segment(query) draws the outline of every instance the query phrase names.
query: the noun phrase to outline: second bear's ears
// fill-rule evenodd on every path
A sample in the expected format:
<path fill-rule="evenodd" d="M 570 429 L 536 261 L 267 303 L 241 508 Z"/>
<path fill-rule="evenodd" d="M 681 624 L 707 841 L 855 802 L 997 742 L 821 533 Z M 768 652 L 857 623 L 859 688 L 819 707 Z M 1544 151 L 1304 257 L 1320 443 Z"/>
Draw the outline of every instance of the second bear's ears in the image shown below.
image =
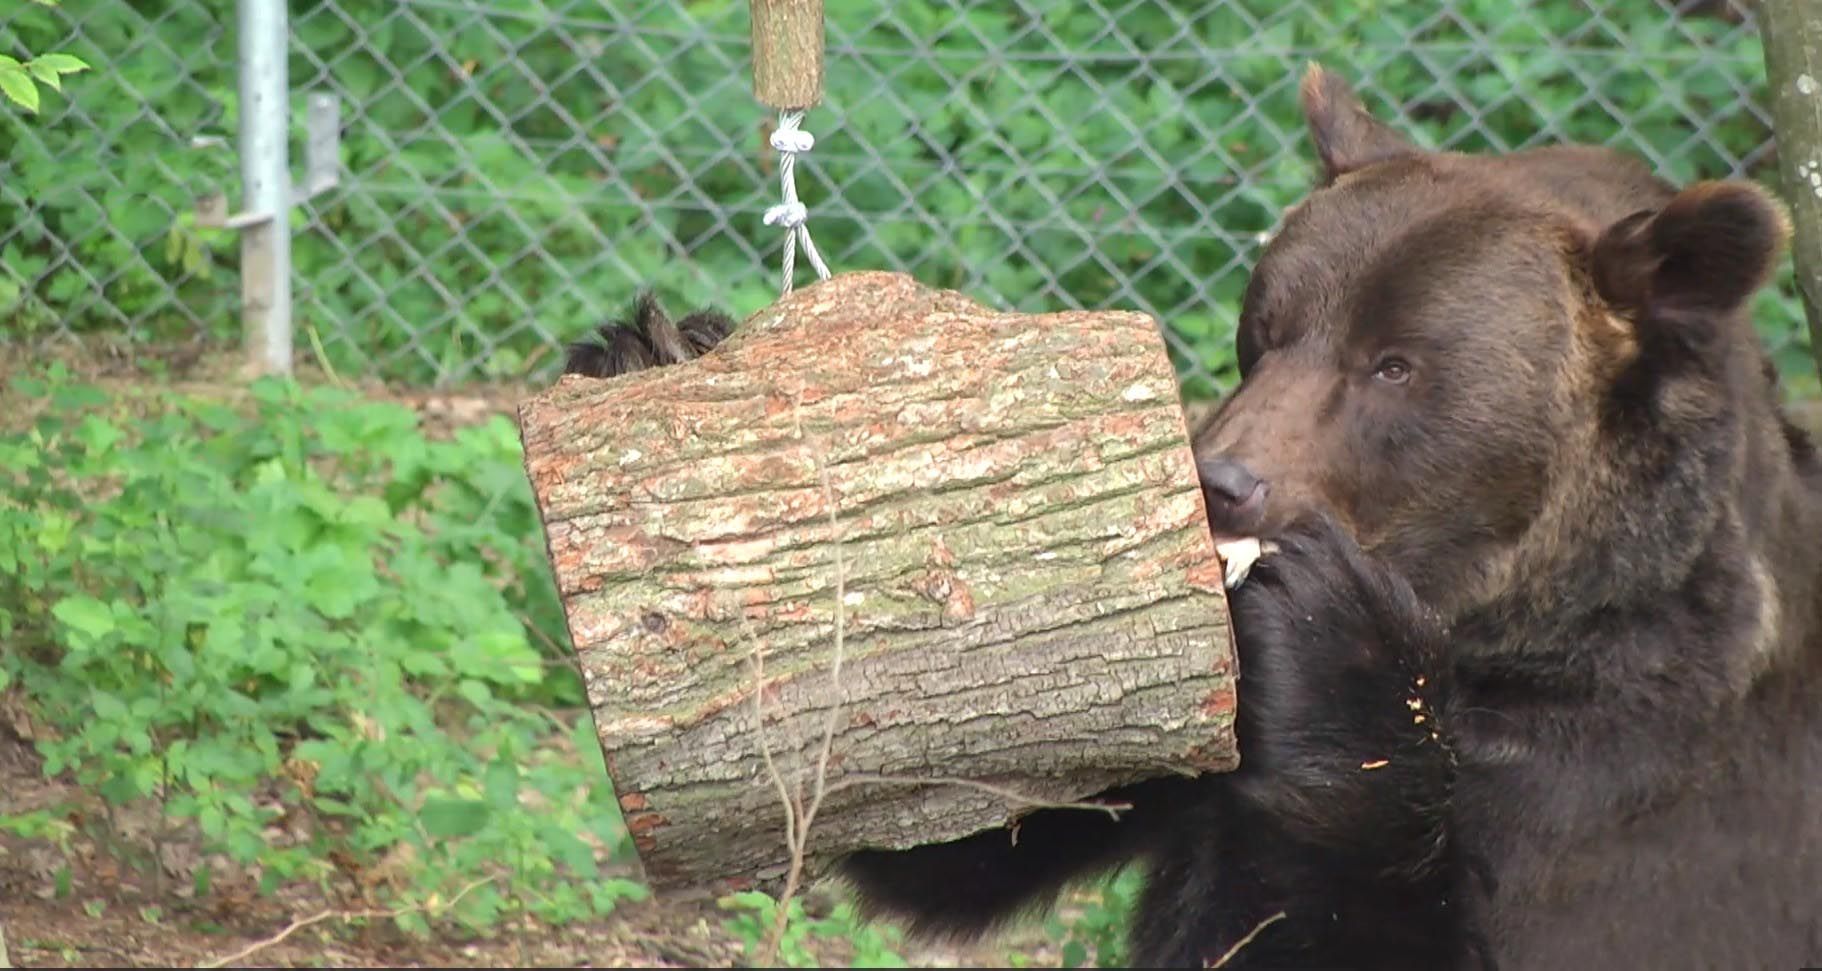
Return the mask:
<path fill-rule="evenodd" d="M 1420 154 L 1422 149 L 1397 131 L 1375 118 L 1367 111 L 1346 81 L 1313 62 L 1302 80 L 1300 95 L 1305 118 L 1323 167 L 1325 185 L 1344 174 L 1379 162 Z"/>
<path fill-rule="evenodd" d="M 1790 233 L 1790 221 L 1782 205 L 1757 185 L 1738 181 L 1709 181 L 1690 184 L 1659 210 L 1639 212 L 1618 221 L 1603 231 L 1593 246 L 1592 267 L 1595 288 L 1615 311 L 1631 316 L 1678 309 L 1727 313 L 1740 307 L 1767 282 Z"/>

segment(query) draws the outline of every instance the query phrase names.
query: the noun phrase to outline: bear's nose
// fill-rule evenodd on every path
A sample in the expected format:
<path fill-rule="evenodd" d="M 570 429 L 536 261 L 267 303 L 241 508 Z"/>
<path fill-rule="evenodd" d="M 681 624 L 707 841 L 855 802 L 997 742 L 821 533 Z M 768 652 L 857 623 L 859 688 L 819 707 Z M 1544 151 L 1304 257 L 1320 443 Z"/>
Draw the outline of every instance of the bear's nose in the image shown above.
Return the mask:
<path fill-rule="evenodd" d="M 1216 532 L 1238 536 L 1247 536 L 1261 525 L 1268 485 L 1239 461 L 1223 456 L 1198 459 L 1197 466 L 1211 524 Z"/>

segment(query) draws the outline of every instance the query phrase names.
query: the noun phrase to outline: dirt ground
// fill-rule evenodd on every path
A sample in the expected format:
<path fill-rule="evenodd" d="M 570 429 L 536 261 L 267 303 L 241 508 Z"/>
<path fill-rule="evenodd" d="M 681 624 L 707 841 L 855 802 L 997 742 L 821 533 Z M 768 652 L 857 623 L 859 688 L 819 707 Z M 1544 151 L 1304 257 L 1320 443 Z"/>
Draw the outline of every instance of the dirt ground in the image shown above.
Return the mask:
<path fill-rule="evenodd" d="M 35 729 L 16 691 L 0 694 L 0 811 L 17 814 L 60 805 L 75 806 L 63 818 L 75 827 L 65 847 L 0 831 L 0 967 L 503 967 L 730 967 L 744 962 L 742 944 L 722 926 L 725 915 L 710 901 L 655 900 L 624 902 L 608 918 L 553 928 L 529 917 L 498 928 L 490 937 L 462 940 L 412 938 L 383 919 L 357 919 L 366 904 L 346 897 L 347 887 L 293 887 L 271 896 L 261 895 L 249 877 L 217 874 L 207 894 L 195 894 L 180 840 L 170 845 L 156 886 L 149 866 L 122 866 L 120 846 L 144 847 L 156 816 L 108 811 L 99 799 L 61 779 L 46 779 L 30 740 Z M 119 395 L 121 409 L 130 411 L 137 396 L 159 389 L 201 393 L 232 400 L 241 394 L 237 354 L 200 344 L 155 348 L 86 340 L 32 351 L 33 370 L 55 357 L 81 377 Z M 444 434 L 497 413 L 512 418 L 527 386 L 464 387 L 457 391 L 402 390 L 368 382 L 356 388 L 372 398 L 398 401 L 417 411 L 428 434 Z M 1026 967 L 1057 966 L 1057 947 L 1033 927 L 964 950 L 907 945 L 902 952 L 916 967 L 1004 967 L 1014 951 Z M 25 357 L 0 348 L 0 428 L 23 429 L 36 411 L 35 402 L 11 400 L 5 386 Z M 813 944 L 822 966 L 846 966 L 851 959 L 838 940 Z M 314 383 L 330 380 L 300 360 L 299 380 Z M 811 893 L 806 906 L 827 906 L 827 896 Z"/>

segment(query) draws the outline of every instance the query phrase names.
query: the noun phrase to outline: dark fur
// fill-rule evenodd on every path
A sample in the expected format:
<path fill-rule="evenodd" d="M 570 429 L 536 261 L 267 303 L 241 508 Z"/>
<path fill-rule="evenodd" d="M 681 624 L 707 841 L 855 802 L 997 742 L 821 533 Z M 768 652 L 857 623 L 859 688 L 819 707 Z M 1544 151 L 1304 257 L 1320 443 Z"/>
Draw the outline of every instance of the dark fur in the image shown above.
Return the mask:
<path fill-rule="evenodd" d="M 1229 965 L 1432 967 L 1467 946 L 1465 925 L 1454 919 L 1454 889 L 1464 863 L 1441 828 L 1455 768 L 1435 729 L 1427 699 L 1445 689 L 1444 631 L 1401 578 L 1366 556 L 1328 516 L 1311 512 L 1277 535 L 1282 551 L 1260 562 L 1233 600 L 1235 629 L 1245 632 L 1241 665 L 1249 681 L 1238 712 L 1243 770 L 1230 776 L 1159 780 L 1105 794 L 1134 807 L 1117 821 L 1081 811 L 1038 812 L 1019 822 L 1016 844 L 1006 831 L 989 831 L 952 844 L 900 852 L 863 852 L 850 857 L 843 868 L 875 912 L 908 914 L 914 931 L 977 932 L 994 926 L 1069 879 L 1135 859 L 1150 862 L 1150 878 L 1137 908 L 1132 957 L 1137 966 L 1201 967 L 1279 911 L 1286 913 Z"/>
<path fill-rule="evenodd" d="M 1263 535 L 1281 545 L 1231 597 L 1240 650 L 1239 769 L 1231 774 L 1158 780 L 1105 794 L 1134 807 L 1117 821 L 1085 811 L 1034 812 L 1017 825 L 944 845 L 856 854 L 843 865 L 869 913 L 898 916 L 919 933 L 974 935 L 1048 903 L 1065 883 L 1133 861 L 1148 871 L 1130 938 L 1133 963 L 1151 966 L 1434 968 L 1793 968 L 1822 960 L 1822 470 L 1811 442 L 1779 413 L 1771 370 L 1744 308 L 1778 259 L 1785 231 L 1781 210 L 1753 186 L 1707 182 L 1678 191 L 1614 151 L 1566 145 L 1491 158 L 1422 152 L 1366 113 L 1343 82 L 1313 69 L 1303 94 L 1325 179 L 1287 218 L 1250 280 L 1238 337 L 1243 383 L 1195 436 L 1203 461 L 1238 464 L 1266 484 L 1263 502 L 1239 502 L 1233 471 L 1207 500 L 1218 533 Z"/>
<path fill-rule="evenodd" d="M 735 323 L 724 314 L 714 311 L 697 311 L 673 323 L 652 293 L 639 296 L 629 320 L 605 323 L 595 333 L 568 345 L 564 372 L 597 377 L 607 377 L 687 361 L 708 352 L 732 331 Z"/>

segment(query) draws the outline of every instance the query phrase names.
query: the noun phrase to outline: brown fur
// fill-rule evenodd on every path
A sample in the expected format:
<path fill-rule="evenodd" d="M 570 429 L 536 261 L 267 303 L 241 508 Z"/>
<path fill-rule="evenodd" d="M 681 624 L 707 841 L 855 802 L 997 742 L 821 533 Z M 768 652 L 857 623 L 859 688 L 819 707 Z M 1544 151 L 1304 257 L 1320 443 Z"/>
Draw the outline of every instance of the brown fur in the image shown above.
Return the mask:
<path fill-rule="evenodd" d="M 1198 455 L 1240 462 L 1270 485 L 1270 498 L 1254 521 L 1216 527 L 1269 535 L 1312 506 L 1332 508 L 1370 552 L 1396 567 L 1449 624 L 1459 686 L 1445 713 L 1461 768 L 1455 798 L 1458 832 L 1498 878 L 1481 911 L 1492 952 L 1504 967 L 1791 967 L 1822 962 L 1822 506 L 1822 475 L 1812 445 L 1779 413 L 1773 375 L 1745 310 L 1779 258 L 1790 227 L 1781 207 L 1755 185 L 1713 181 L 1678 190 L 1617 151 L 1569 145 L 1488 158 L 1399 148 L 1332 76 L 1314 70 L 1303 89 L 1325 183 L 1287 218 L 1251 280 L 1239 337 L 1244 383 L 1197 434 Z M 1375 356 L 1390 352 L 1414 359 L 1408 384 L 1388 388 L 1369 377 Z"/>

